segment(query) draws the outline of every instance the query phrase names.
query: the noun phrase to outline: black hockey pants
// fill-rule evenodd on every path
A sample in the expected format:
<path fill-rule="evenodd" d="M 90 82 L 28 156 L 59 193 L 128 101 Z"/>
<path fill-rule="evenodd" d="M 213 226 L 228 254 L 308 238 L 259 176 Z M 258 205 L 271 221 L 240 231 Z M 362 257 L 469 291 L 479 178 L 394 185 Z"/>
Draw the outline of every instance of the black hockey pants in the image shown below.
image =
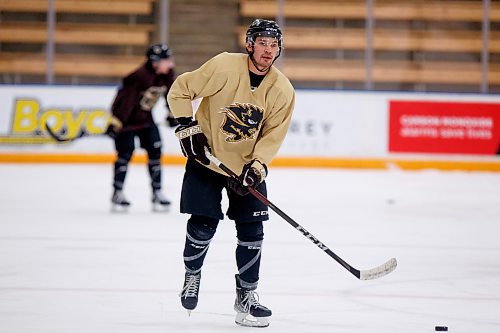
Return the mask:
<path fill-rule="evenodd" d="M 160 162 L 161 158 L 161 151 L 162 145 L 158 127 L 154 124 L 149 127 L 137 130 L 124 131 L 118 134 L 115 140 L 115 146 L 117 153 L 117 158 L 114 165 L 114 173 L 113 186 L 115 190 L 122 190 L 127 172 L 129 162 L 135 149 L 135 136 L 139 138 L 141 148 L 146 149 L 148 156 L 148 169 L 151 181 L 151 186 L 153 190 L 161 189 L 161 166 Z"/>

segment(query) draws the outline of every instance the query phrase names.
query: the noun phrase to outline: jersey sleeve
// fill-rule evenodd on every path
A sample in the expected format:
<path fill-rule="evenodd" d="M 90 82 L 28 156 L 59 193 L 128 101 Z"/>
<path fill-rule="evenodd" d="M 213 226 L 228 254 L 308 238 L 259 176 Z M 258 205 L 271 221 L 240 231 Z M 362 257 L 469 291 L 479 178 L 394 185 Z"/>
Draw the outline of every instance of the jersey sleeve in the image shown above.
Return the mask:
<path fill-rule="evenodd" d="M 270 163 L 276 155 L 285 138 L 290 125 L 295 102 L 295 94 L 293 89 L 288 96 L 282 95 L 277 99 L 275 106 L 269 116 L 265 120 L 261 129 L 259 138 L 255 146 L 253 157 L 266 164 Z"/>
<path fill-rule="evenodd" d="M 171 113 L 167 97 L 171 87 L 172 87 L 174 81 L 175 75 L 175 73 L 173 69 L 171 69 L 166 78 L 166 88 L 164 96 L 165 100 L 165 105 L 167 109 L 167 113 Z"/>
<path fill-rule="evenodd" d="M 167 98 L 168 104 L 172 113 L 176 118 L 183 117 L 193 117 L 193 111 L 191 101 L 198 98 L 210 96 L 219 91 L 224 85 L 227 80 L 223 72 L 220 71 L 221 55 L 212 58 L 195 71 L 183 73 L 174 82 L 168 94 Z"/>

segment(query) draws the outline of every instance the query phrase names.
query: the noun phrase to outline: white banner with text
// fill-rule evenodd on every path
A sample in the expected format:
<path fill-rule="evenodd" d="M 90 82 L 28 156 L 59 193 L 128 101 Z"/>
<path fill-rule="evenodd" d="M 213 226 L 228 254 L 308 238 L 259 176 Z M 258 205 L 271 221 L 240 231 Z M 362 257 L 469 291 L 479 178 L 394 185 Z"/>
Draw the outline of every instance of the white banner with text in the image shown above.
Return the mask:
<path fill-rule="evenodd" d="M 377 92 L 352 92 L 317 90 L 297 90 L 296 105 L 290 130 L 278 156 L 287 157 L 347 157 L 362 158 L 385 157 L 392 152 L 419 153 L 432 153 L 487 154 L 496 153 L 500 139 L 500 96 L 467 94 L 441 94 Z M 116 92 L 117 87 L 87 86 L 23 86 L 5 85 L 0 87 L 0 152 L 19 153 L 46 153 L 97 154 L 114 152 L 113 141 L 107 137 L 98 134 L 104 131 L 110 115 L 109 110 Z M 464 127 L 464 135 L 460 136 L 462 124 L 456 122 L 448 129 L 444 121 L 438 125 L 408 123 L 408 119 L 436 117 L 441 113 L 449 119 L 456 117 L 488 120 L 488 128 L 474 129 L 476 133 L 480 129 L 484 135 L 471 137 L 466 135 L 472 130 Z M 164 125 L 165 112 L 164 101 L 160 100 L 153 110 L 153 114 L 161 130 L 165 154 L 177 156 L 182 154 L 172 129 Z M 68 143 L 57 143 L 46 133 L 45 124 L 68 137 L 77 136 L 82 130 L 91 136 Z M 442 133 L 455 133 L 453 137 L 441 136 L 429 137 L 428 133 L 438 130 Z M 470 149 L 471 145 L 477 147 L 483 140 L 484 150 Z"/>

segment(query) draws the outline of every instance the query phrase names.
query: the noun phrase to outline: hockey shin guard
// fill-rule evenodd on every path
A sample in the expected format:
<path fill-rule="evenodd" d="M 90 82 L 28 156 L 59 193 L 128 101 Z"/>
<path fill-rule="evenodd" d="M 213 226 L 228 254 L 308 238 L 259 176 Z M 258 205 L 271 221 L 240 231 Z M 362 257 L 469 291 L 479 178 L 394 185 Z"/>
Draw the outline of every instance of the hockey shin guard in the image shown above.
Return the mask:
<path fill-rule="evenodd" d="M 219 220 L 201 216 L 192 215 L 188 222 L 187 227 L 186 240 L 183 254 L 186 271 L 193 274 L 200 272 L 211 241 L 215 233 Z"/>
<path fill-rule="evenodd" d="M 261 255 L 263 239 L 263 229 L 262 222 L 255 222 L 251 223 L 241 223 L 237 224 L 237 230 L 238 242 L 236 250 L 236 258 L 239 275 L 241 279 L 241 284 L 244 288 L 255 289 L 259 279 L 259 275 Z"/>

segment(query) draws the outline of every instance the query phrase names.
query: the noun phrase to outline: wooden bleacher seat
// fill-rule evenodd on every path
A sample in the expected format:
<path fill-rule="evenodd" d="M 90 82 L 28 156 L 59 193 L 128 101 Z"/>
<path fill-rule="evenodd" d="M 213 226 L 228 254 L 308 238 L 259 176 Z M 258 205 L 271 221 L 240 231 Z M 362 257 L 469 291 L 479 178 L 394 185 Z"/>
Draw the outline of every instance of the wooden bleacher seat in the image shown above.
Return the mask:
<path fill-rule="evenodd" d="M 152 12 L 152 4 L 156 0 L 86 0 L 82 1 L 72 0 L 55 0 L 56 11 L 60 13 L 78 13 L 101 14 L 117 14 L 140 15 L 150 15 Z M 0 3 L 0 11 L 19 12 L 36 12 L 40 13 L 47 12 L 48 0 L 2 0 Z"/>
<path fill-rule="evenodd" d="M 377 1 L 374 11 L 375 18 L 381 20 L 414 20 L 437 21 L 473 21 L 478 22 L 482 21 L 483 15 L 483 6 L 482 1 L 424 1 L 420 0 L 414 1 L 389 1 Z M 500 3 L 492 1 L 489 12 L 491 21 L 500 21 Z"/>
<path fill-rule="evenodd" d="M 391 61 L 385 60 L 375 62 L 373 67 L 372 78 L 373 82 L 386 83 L 391 82 L 412 83 L 463 84 L 478 85 L 481 81 L 481 75 L 480 64 L 473 63 L 445 62 L 440 61 L 428 62 L 419 62 Z M 285 59 L 283 68 L 283 72 L 292 80 L 303 81 L 313 80 L 316 81 L 332 81 L 363 82 L 366 78 L 366 71 L 364 62 L 360 60 L 305 59 Z M 493 64 L 489 70 L 489 84 L 500 84 L 500 64 Z"/>
<path fill-rule="evenodd" d="M 375 2 L 374 15 L 375 19 L 384 20 L 417 20 L 440 21 L 481 21 L 483 13 L 482 2 L 478 1 L 442 1 L 432 0 L 400 1 L 380 0 Z M 286 0 L 284 8 L 286 18 L 333 19 L 365 19 L 367 11 L 366 1 L 362 0 L 341 1 L 323 0 L 308 1 L 294 0 Z M 276 17 L 278 9 L 277 2 L 265 0 L 240 0 L 240 12 L 243 17 Z M 500 21 L 500 3 L 491 1 L 490 20 L 495 21 Z"/>
<path fill-rule="evenodd" d="M 333 5 L 332 1 L 310 1 L 286 0 L 284 8 L 284 13 L 286 18 L 307 18 L 318 19 L 345 18 L 364 18 L 366 11 L 366 2 L 359 0 L 336 2 Z M 278 6 L 276 1 L 256 0 L 242 0 L 240 3 L 240 14 L 244 17 L 262 17 L 273 18 L 277 16 Z"/>
<path fill-rule="evenodd" d="M 374 82 L 432 83 L 456 84 L 480 84 L 480 64 L 449 62 L 435 62 L 415 63 L 400 61 L 379 61 L 374 64 L 372 78 Z M 284 73 L 292 80 L 299 80 L 362 82 L 367 78 L 363 60 L 301 59 L 285 59 L 283 69 Z M 121 77 L 130 72 L 145 59 L 141 56 L 122 56 L 110 62 L 108 56 L 57 55 L 55 60 L 54 69 L 56 75 L 67 76 L 76 75 L 80 76 Z M 0 72 L 15 74 L 35 74 L 44 75 L 46 71 L 46 59 L 44 54 L 0 53 Z M 489 79 L 490 84 L 500 84 L 500 64 L 490 66 Z"/>
<path fill-rule="evenodd" d="M 55 75 L 66 76 L 84 76 L 107 77 L 121 77 L 129 73 L 141 64 L 145 60 L 144 56 L 122 56 L 114 58 L 111 62 L 109 56 L 66 54 L 58 54 L 55 59 L 54 66 L 54 71 Z M 6 53 L 0 53 L 0 72 L 14 74 L 28 74 L 45 75 L 47 67 L 46 58 L 44 54 L 19 53 Z"/>
<path fill-rule="evenodd" d="M 373 46 L 375 50 L 398 51 L 420 51 L 455 52 L 482 52 L 482 38 L 480 32 L 461 30 L 435 31 L 392 29 L 375 29 L 374 34 Z M 286 27 L 284 31 L 285 39 L 285 48 L 301 50 L 307 49 L 318 50 L 334 50 L 338 49 L 351 50 L 363 50 L 366 46 L 366 35 L 364 29 L 351 29 L 345 28 L 341 29 L 309 27 Z M 500 52 L 500 32 L 490 32 L 489 52 Z M 240 47 L 244 46 L 246 26 L 238 28 Z"/>
<path fill-rule="evenodd" d="M 136 24 L 132 25 L 126 24 L 106 24 L 84 23 L 57 23 L 55 31 L 55 41 L 59 44 L 107 45 L 148 45 L 150 38 L 150 34 L 153 30 L 153 25 L 147 24 Z M 10 22 L 4 23 L 0 22 L 0 42 L 21 43 L 47 43 L 47 28 L 45 23 L 31 22 Z"/>

